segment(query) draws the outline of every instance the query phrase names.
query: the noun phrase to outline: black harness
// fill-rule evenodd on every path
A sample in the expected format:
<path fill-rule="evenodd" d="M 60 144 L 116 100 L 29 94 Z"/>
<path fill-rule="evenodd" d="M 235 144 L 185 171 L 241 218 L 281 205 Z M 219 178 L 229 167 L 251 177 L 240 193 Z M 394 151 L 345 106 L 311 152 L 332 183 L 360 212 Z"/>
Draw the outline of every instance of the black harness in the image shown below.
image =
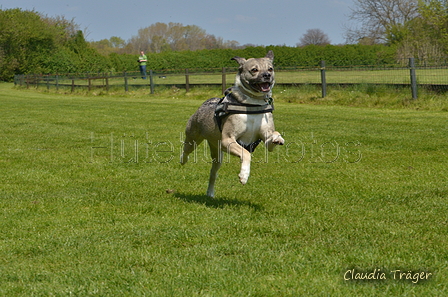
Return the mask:
<path fill-rule="evenodd" d="M 274 111 L 273 101 L 272 97 L 268 99 L 267 104 L 261 105 L 257 105 L 245 104 L 237 102 L 226 100 L 227 96 L 231 96 L 233 94 L 229 93 L 227 95 L 221 98 L 216 107 L 214 115 L 215 119 L 220 130 L 222 133 L 222 122 L 224 118 L 232 114 L 260 114 L 272 112 Z M 246 145 L 238 141 L 238 144 L 243 147 L 251 153 L 253 152 L 258 145 L 262 140 L 258 138 L 258 140 L 250 144 Z"/>

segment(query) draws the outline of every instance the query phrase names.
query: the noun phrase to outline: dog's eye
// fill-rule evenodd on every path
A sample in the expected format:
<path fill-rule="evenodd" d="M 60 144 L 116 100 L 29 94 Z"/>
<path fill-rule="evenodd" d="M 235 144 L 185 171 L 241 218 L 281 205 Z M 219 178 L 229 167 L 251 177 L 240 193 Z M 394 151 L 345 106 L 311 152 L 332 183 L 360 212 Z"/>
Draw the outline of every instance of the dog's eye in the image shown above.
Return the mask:
<path fill-rule="evenodd" d="M 270 72 L 273 72 L 274 69 L 271 67 L 267 70 Z"/>
<path fill-rule="evenodd" d="M 255 73 L 259 71 L 258 70 L 257 68 L 253 68 L 252 70 L 251 68 L 251 72 Z"/>

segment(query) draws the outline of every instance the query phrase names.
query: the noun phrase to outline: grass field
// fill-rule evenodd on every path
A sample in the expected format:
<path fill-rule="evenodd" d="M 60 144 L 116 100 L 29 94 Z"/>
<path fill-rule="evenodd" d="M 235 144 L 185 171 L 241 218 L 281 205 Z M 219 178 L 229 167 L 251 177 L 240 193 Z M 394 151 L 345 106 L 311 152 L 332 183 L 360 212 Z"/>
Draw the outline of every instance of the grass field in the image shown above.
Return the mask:
<path fill-rule="evenodd" d="M 14 89 L 11 84 L 0 84 L 1 135 L 0 150 L 0 229 L 0 295 L 5 296 L 442 296 L 448 293 L 448 218 L 448 113 L 444 111 L 352 107 L 290 103 L 286 99 L 278 101 L 274 115 L 277 130 L 283 133 L 287 144 L 266 157 L 262 147 L 255 151 L 249 183 L 243 186 L 238 183 L 239 161 L 232 157 L 221 168 L 214 200 L 205 196 L 210 162 L 203 145 L 199 147 L 197 157 L 182 167 L 178 162 L 183 131 L 188 118 L 206 98 L 198 92 L 148 95 L 131 94 L 118 96 L 68 95 Z M 357 280 L 364 276 L 373 279 Z"/>

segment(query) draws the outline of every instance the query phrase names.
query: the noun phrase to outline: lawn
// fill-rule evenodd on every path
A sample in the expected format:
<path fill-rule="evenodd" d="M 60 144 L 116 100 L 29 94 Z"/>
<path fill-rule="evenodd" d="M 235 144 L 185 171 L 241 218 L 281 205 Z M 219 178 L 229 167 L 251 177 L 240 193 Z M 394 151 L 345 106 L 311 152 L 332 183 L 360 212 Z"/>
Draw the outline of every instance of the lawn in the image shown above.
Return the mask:
<path fill-rule="evenodd" d="M 182 167 L 178 162 L 185 123 L 205 98 L 190 93 L 99 96 L 89 95 L 67 95 L 14 89 L 11 84 L 2 83 L 0 87 L 1 114 L 0 173 L 0 296 L 375 296 L 442 296 L 448 293 L 448 201 L 448 113 L 443 111 L 350 107 L 278 102 L 274 114 L 277 130 L 283 133 L 287 145 L 266 156 L 262 146 L 254 153 L 251 176 L 245 186 L 238 183 L 239 161 L 231 156 L 221 168 L 214 200 L 205 196 L 210 162 L 204 145 L 199 146 L 196 158 Z"/>

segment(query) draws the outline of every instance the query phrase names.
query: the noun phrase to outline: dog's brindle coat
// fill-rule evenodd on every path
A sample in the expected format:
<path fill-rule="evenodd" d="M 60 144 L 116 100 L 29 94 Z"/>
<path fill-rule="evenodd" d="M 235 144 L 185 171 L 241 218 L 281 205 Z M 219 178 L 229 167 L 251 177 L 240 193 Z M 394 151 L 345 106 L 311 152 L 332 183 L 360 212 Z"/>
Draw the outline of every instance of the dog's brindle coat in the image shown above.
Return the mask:
<path fill-rule="evenodd" d="M 204 139 L 208 141 L 213 162 L 210 174 L 207 193 L 208 197 L 214 197 L 214 185 L 217 177 L 217 173 L 222 163 L 223 150 L 241 159 L 241 169 L 239 175 L 240 182 L 246 185 L 250 173 L 251 153 L 247 148 L 254 147 L 261 139 L 269 151 L 273 150 L 276 145 L 284 145 L 284 140 L 279 132 L 275 131 L 272 113 L 264 111 L 257 113 L 233 113 L 219 120 L 214 116 L 221 98 L 212 98 L 203 103 L 188 121 L 186 129 L 186 137 L 181 158 L 181 165 L 186 163 L 189 155 Z M 231 58 L 238 62 L 240 66 L 236 76 L 235 85 L 226 91 L 227 95 L 224 100 L 231 104 L 237 104 L 245 106 L 252 110 L 267 110 L 266 106 L 271 103 L 272 89 L 274 85 L 273 52 L 269 51 L 265 58 L 256 58 L 247 59 L 239 57 Z M 217 122 L 221 122 L 221 128 Z"/>

